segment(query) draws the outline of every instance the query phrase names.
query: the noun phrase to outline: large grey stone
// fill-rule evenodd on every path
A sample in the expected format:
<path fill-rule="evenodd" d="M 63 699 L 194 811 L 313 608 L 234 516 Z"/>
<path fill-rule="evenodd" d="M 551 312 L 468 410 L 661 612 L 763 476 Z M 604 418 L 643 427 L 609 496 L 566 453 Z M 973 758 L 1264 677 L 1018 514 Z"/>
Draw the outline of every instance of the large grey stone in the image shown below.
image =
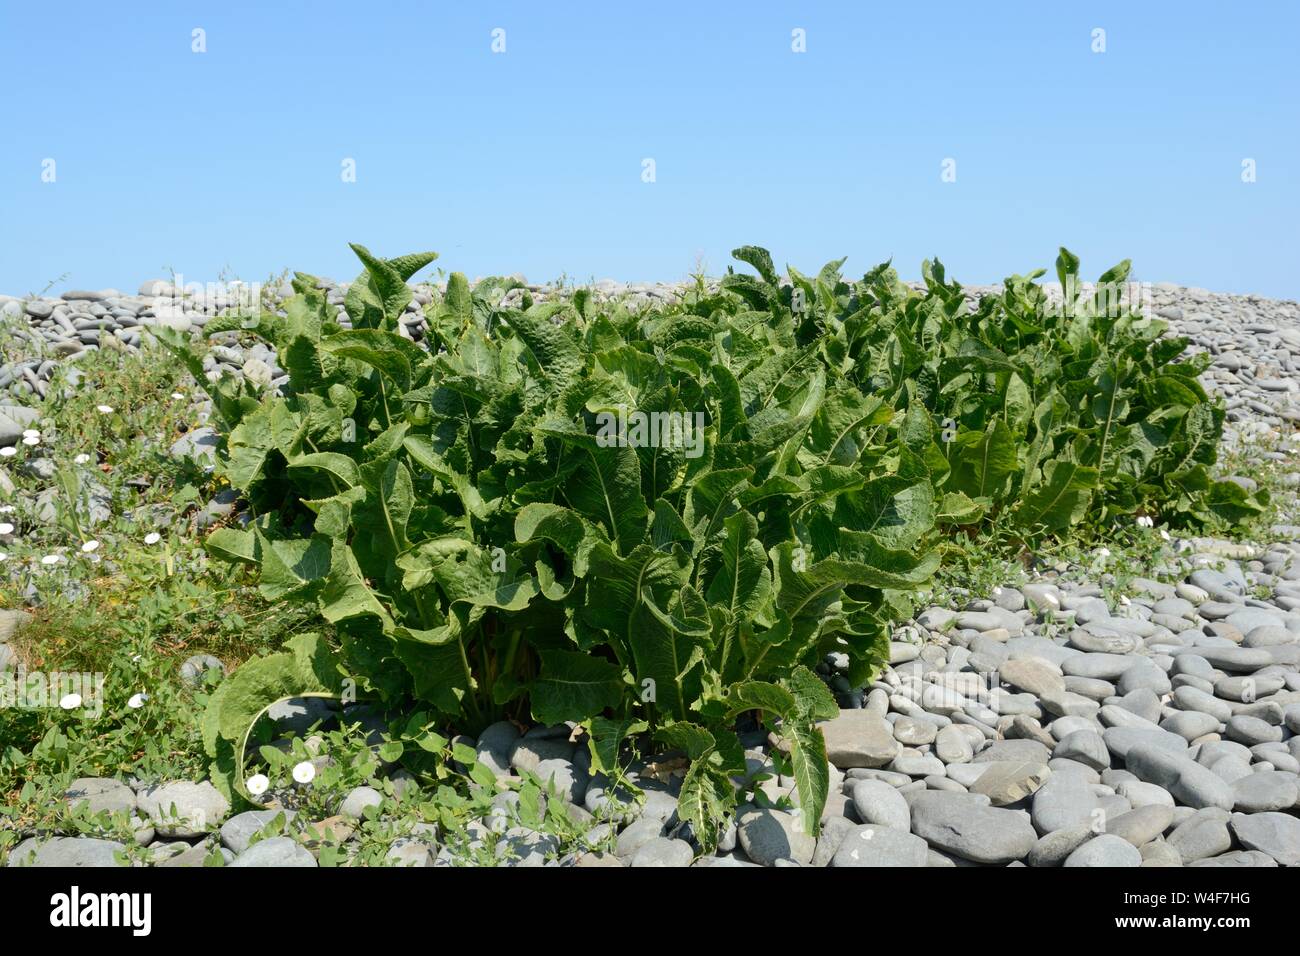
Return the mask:
<path fill-rule="evenodd" d="M 159 835 L 174 837 L 197 837 L 218 828 L 230 812 L 230 804 L 226 797 L 209 782 L 176 781 L 148 786 L 137 793 L 137 807 L 154 825 Z"/>
<path fill-rule="evenodd" d="M 125 844 L 114 841 L 85 837 L 54 837 L 47 839 L 30 838 L 21 842 L 11 851 L 7 867 L 114 867 L 127 865 L 116 857 L 126 852 Z"/>
<path fill-rule="evenodd" d="M 1142 862 L 1141 854 L 1135 846 L 1126 840 L 1112 834 L 1101 834 L 1084 843 L 1070 854 L 1063 864 L 1066 867 L 1139 867 Z"/>
<path fill-rule="evenodd" d="M 1283 866 L 1300 866 L 1300 818 L 1290 814 L 1277 812 L 1265 812 L 1249 814 L 1234 814 L 1231 819 L 1231 828 L 1238 842 L 1247 849 L 1263 851 Z"/>
<path fill-rule="evenodd" d="M 1027 855 L 1037 841 L 1037 835 L 1027 815 L 1022 812 L 988 806 L 980 795 L 933 791 L 916 793 L 911 802 L 913 832 L 933 846 L 971 861 L 983 863 L 1005 863 L 1020 859 Z"/>
<path fill-rule="evenodd" d="M 819 724 L 826 742 L 827 757 L 830 763 L 841 769 L 885 767 L 898 753 L 900 748 L 885 720 L 879 716 L 863 709 L 844 709 L 837 717 Z"/>
<path fill-rule="evenodd" d="M 923 867 L 927 865 L 928 847 L 925 840 L 913 834 L 878 824 L 865 824 L 855 828 L 843 837 L 832 859 L 831 865 L 836 868 L 861 867 Z"/>
<path fill-rule="evenodd" d="M 852 794 L 853 805 L 862 823 L 878 824 L 906 832 L 911 830 L 911 816 L 907 801 L 897 788 L 887 783 L 876 780 L 859 780 L 853 785 Z"/>
<path fill-rule="evenodd" d="M 237 856 L 229 866 L 243 868 L 275 867 L 312 868 L 317 867 L 317 862 L 309 851 L 288 837 L 271 837 L 253 845 L 243 853 Z"/>
<path fill-rule="evenodd" d="M 780 860 L 789 860 L 801 865 L 810 864 L 815 852 L 815 839 L 803 829 L 802 816 L 778 810 L 764 809 L 750 809 L 741 813 L 738 820 L 738 837 L 741 846 L 750 860 L 764 866 L 773 866 Z"/>
<path fill-rule="evenodd" d="M 1178 802 L 1194 808 L 1217 807 L 1227 811 L 1233 808 L 1235 797 L 1230 786 L 1211 771 L 1185 756 L 1144 742 L 1129 748 L 1126 758 L 1126 768 L 1141 780 L 1158 785 L 1170 792 Z"/>

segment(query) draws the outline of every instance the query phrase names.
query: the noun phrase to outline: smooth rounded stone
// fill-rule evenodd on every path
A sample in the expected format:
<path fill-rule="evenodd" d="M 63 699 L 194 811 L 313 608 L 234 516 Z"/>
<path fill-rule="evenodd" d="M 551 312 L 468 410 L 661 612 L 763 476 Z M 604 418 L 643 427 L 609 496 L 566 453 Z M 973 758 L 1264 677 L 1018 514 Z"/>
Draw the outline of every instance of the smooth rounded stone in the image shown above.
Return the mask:
<path fill-rule="evenodd" d="M 1293 734 L 1300 735 L 1300 703 L 1294 703 L 1287 706 L 1284 711 L 1283 721 L 1287 729 Z"/>
<path fill-rule="evenodd" d="M 994 741 L 978 753 L 972 760 L 976 763 L 1003 762 L 1010 761 L 1045 763 L 1050 759 L 1050 753 L 1046 747 L 1037 741 L 1025 739 L 1007 739 Z"/>
<path fill-rule="evenodd" d="M 317 867 L 316 860 L 309 851 L 288 837 L 274 837 L 260 841 L 253 845 L 228 865 L 232 867 Z"/>
<path fill-rule="evenodd" d="M 1164 628 L 1175 635 L 1195 628 L 1196 624 L 1186 618 L 1162 614 L 1152 614 L 1151 623 Z"/>
<path fill-rule="evenodd" d="M 1028 693 L 1013 694 L 1000 688 L 993 688 L 988 694 L 988 705 L 993 714 L 999 717 L 1008 717 L 1023 716 L 1037 718 L 1043 714 L 1038 704 L 1038 699 L 1034 694 Z"/>
<path fill-rule="evenodd" d="M 1300 866 L 1300 819 L 1291 814 L 1278 812 L 1245 813 L 1233 813 L 1230 822 L 1230 827 L 1238 843 L 1247 850 L 1256 850 L 1265 853 L 1282 866 Z"/>
<path fill-rule="evenodd" d="M 1069 855 L 1064 862 L 1063 867 L 1139 867 L 1142 862 L 1141 854 L 1135 846 L 1120 837 L 1105 833 L 1094 837 L 1083 844 Z"/>
<path fill-rule="evenodd" d="M 1236 798 L 1235 809 L 1240 812 L 1253 813 L 1290 810 L 1300 801 L 1300 785 L 1295 774 L 1273 770 L 1253 773 L 1236 781 L 1232 786 Z"/>
<path fill-rule="evenodd" d="M 1072 631 L 1067 640 L 1068 645 L 1086 653 L 1129 654 L 1136 650 L 1141 642 L 1136 635 L 1118 632 L 1102 633 L 1080 628 Z"/>
<path fill-rule="evenodd" d="M 1069 658 L 1060 665 L 1064 675 L 1114 681 L 1118 680 L 1128 669 L 1138 663 L 1140 659 L 1136 655 L 1099 653 L 1082 653 Z"/>
<path fill-rule="evenodd" d="M 1215 668 L 1203 657 L 1193 652 L 1184 652 L 1174 656 L 1171 672 L 1176 675 L 1184 674 L 1212 681 L 1215 676 Z"/>
<path fill-rule="evenodd" d="M 896 788 L 904 786 L 912 782 L 910 776 L 882 769 L 858 768 L 853 768 L 845 772 L 844 788 L 846 793 L 851 793 L 853 781 L 862 780 L 879 780 Z"/>
<path fill-rule="evenodd" d="M 950 766 L 970 761 L 974 755 L 974 747 L 969 735 L 957 725 L 951 725 L 938 730 L 933 749 L 941 761 Z"/>
<path fill-rule="evenodd" d="M 1153 783 L 1169 791 L 1180 804 L 1198 809 L 1214 807 L 1229 811 L 1233 808 L 1235 797 L 1230 786 L 1211 771 L 1184 755 L 1175 753 L 1150 743 L 1138 743 L 1129 747 L 1125 758 L 1126 768 L 1144 782 Z"/>
<path fill-rule="evenodd" d="M 1152 723 L 1157 723 L 1161 715 L 1161 699 L 1155 692 L 1148 688 L 1140 688 L 1126 694 L 1121 697 L 1111 698 L 1115 706 L 1128 711 Z"/>
<path fill-rule="evenodd" d="M 1067 691 L 1055 691 L 1040 696 L 1040 703 L 1044 710 L 1057 716 L 1077 716 L 1094 717 L 1100 708 L 1098 702 L 1078 694 Z"/>
<path fill-rule="evenodd" d="M 383 803 L 384 797 L 378 790 L 368 786 L 358 786 L 349 791 L 339 807 L 339 814 L 347 819 L 358 820 L 364 819 L 364 810 L 369 807 L 378 807 Z"/>
<path fill-rule="evenodd" d="M 222 678 L 225 674 L 225 666 L 218 658 L 209 654 L 196 654 L 186 659 L 180 666 L 179 675 L 183 683 L 190 688 L 197 688 L 202 686 L 205 680 L 205 675 L 210 671 L 215 671 Z"/>
<path fill-rule="evenodd" d="M 1234 756 L 1224 756 L 1213 763 L 1210 768 L 1213 772 L 1227 783 L 1232 784 L 1241 779 L 1254 774 L 1249 763 Z"/>
<path fill-rule="evenodd" d="M 1020 590 L 1010 587 L 997 587 L 993 589 L 992 595 L 994 602 L 999 608 L 1013 613 L 1024 609 L 1026 604 L 1025 597 Z"/>
<path fill-rule="evenodd" d="M 1152 606 L 1153 613 L 1179 617 L 1187 617 L 1195 613 L 1196 607 L 1192 602 L 1180 597 L 1169 597 L 1156 601 Z"/>
<path fill-rule="evenodd" d="M 1063 739 L 1070 734 L 1082 730 L 1096 730 L 1098 726 L 1096 721 L 1087 717 L 1073 716 L 1064 716 L 1056 719 L 1049 724 L 1048 729 L 1054 739 L 1051 745 L 1052 750 Z"/>
<path fill-rule="evenodd" d="M 1074 760 L 1098 771 L 1108 768 L 1110 764 L 1110 754 L 1102 736 L 1093 730 L 1079 730 L 1069 734 L 1058 743 L 1052 754 L 1053 758 Z"/>
<path fill-rule="evenodd" d="M 1060 589 L 1056 585 L 1045 582 L 1033 582 L 1023 586 L 1020 590 L 1029 606 L 1036 611 L 1043 612 L 1055 612 L 1060 610 L 1062 605 Z"/>
<path fill-rule="evenodd" d="M 1258 719 L 1278 730 L 1282 726 L 1284 716 L 1282 694 L 1277 694 L 1271 699 L 1247 704 L 1243 703 L 1233 703 L 1234 716 Z M 1289 695 L 1293 692 L 1283 692 Z M 1289 697 L 1284 699 L 1289 702 Z"/>
<path fill-rule="evenodd" d="M 894 737 L 902 744 L 909 746 L 919 746 L 928 744 L 934 741 L 940 729 L 938 725 L 932 722 L 900 715 L 892 724 Z"/>
<path fill-rule="evenodd" d="M 889 725 L 881 716 L 862 709 L 842 709 L 838 716 L 818 724 L 823 733 L 829 762 L 839 769 L 884 767 L 898 755 L 900 746 L 894 737 Z"/>
<path fill-rule="evenodd" d="M 1256 717 L 1238 714 L 1226 721 L 1226 737 L 1230 740 L 1241 743 L 1248 747 L 1256 744 L 1283 740 L 1281 727 L 1272 725 Z"/>
<path fill-rule="evenodd" d="M 1115 695 L 1116 691 L 1115 685 L 1110 682 L 1093 678 L 1077 677 L 1072 676 L 1064 678 L 1065 690 L 1071 693 L 1086 697 L 1097 702 L 1101 702 Z"/>
<path fill-rule="evenodd" d="M 1073 774 L 1053 774 L 1033 795 L 1031 814 L 1033 827 L 1041 834 L 1092 822 L 1096 811 L 1100 808 L 1100 803 L 1088 780 Z"/>
<path fill-rule="evenodd" d="M 1037 836 L 1027 814 L 1019 811 L 990 807 L 980 795 L 928 791 L 914 795 L 911 801 L 912 829 L 915 834 L 936 848 L 977 863 L 1007 863 L 1025 857 L 1037 841 Z"/>
<path fill-rule="evenodd" d="M 948 765 L 946 778 L 968 788 L 973 786 L 978 779 L 991 767 L 996 766 L 996 762 L 990 763 L 957 763 Z"/>
<path fill-rule="evenodd" d="M 1160 804 L 1149 804 L 1131 809 L 1116 815 L 1107 814 L 1106 818 L 1105 831 L 1121 838 L 1138 848 L 1162 835 L 1173 824 L 1174 810 L 1172 802 L 1168 805 Z"/>
<path fill-rule="evenodd" d="M 1020 690 L 1037 695 L 1054 692 L 1063 692 L 1066 688 L 1066 683 L 1058 666 L 1040 657 L 1027 656 L 1007 660 L 1000 666 L 998 674 L 1000 680 Z"/>
<path fill-rule="evenodd" d="M 1167 843 L 1164 839 L 1159 838 L 1141 847 L 1139 851 L 1143 860 L 1142 867 L 1181 867 L 1183 863 L 1178 851 Z"/>
<path fill-rule="evenodd" d="M 838 816 L 827 819 L 823 819 L 821 829 L 817 839 L 815 852 L 810 867 L 825 867 L 831 865 L 835 853 L 848 835 L 856 829 L 859 823 L 844 816 Z"/>
<path fill-rule="evenodd" d="M 85 806 L 91 814 L 125 812 L 133 815 L 137 808 L 136 794 L 128 785 L 111 778 L 78 778 L 73 780 L 65 792 L 65 799 L 72 807 Z"/>
<path fill-rule="evenodd" d="M 1103 770 L 1100 774 L 1100 782 L 1114 790 L 1118 791 L 1119 786 L 1124 783 L 1131 783 L 1135 784 L 1140 783 L 1137 778 L 1126 770 L 1111 768 Z"/>
<path fill-rule="evenodd" d="M 741 813 L 738 818 L 738 838 L 742 848 L 749 859 L 763 866 L 773 866 L 779 860 L 790 860 L 803 866 L 810 863 L 815 852 L 815 839 L 804 831 L 801 816 L 772 809 L 750 809 Z"/>
<path fill-rule="evenodd" d="M 899 642 L 890 642 L 890 654 L 889 659 L 891 664 L 897 665 L 915 660 L 920 656 L 921 647 L 913 643 Z"/>
<path fill-rule="evenodd" d="M 1199 616 L 1206 620 L 1213 621 L 1225 620 L 1241 609 L 1241 604 L 1212 600 L 1203 603 L 1198 606 L 1197 612 Z"/>
<path fill-rule="evenodd" d="M 1082 652 L 1056 643 L 1051 639 L 1037 635 L 1010 638 L 1005 647 L 1007 660 L 1028 656 L 1041 658 L 1061 667 L 1065 661 L 1077 656 L 1081 656 Z"/>
<path fill-rule="evenodd" d="M 1170 693 L 1172 689 L 1169 677 L 1159 666 L 1150 662 L 1144 662 L 1131 667 L 1120 676 L 1117 686 L 1119 693 L 1125 695 L 1141 690 L 1146 690 L 1160 696 Z"/>
<path fill-rule="evenodd" d="M 1173 692 L 1172 703 L 1181 710 L 1202 713 L 1210 716 L 1218 723 L 1225 723 L 1232 717 L 1232 709 L 1227 703 L 1197 688 L 1188 686 L 1177 687 Z"/>
<path fill-rule="evenodd" d="M 615 845 L 615 854 L 619 859 L 628 860 L 645 844 L 664 835 L 664 824 L 662 820 L 643 816 L 631 822 L 619 832 Z"/>
<path fill-rule="evenodd" d="M 1285 628 L 1285 616 L 1280 612 L 1259 608 L 1236 609 L 1225 619 L 1226 623 L 1235 628 L 1244 635 L 1263 627 L 1280 627 Z"/>
<path fill-rule="evenodd" d="M 1056 775 L 1069 775 L 1084 781 L 1089 784 L 1100 784 L 1100 774 L 1096 769 L 1084 763 L 1066 758 L 1054 758 L 1048 761 L 1048 767 Z"/>
<path fill-rule="evenodd" d="M 1219 730 L 1220 723 L 1213 715 L 1198 711 L 1180 711 L 1172 714 L 1160 723 L 1161 729 L 1190 741 Z"/>
<path fill-rule="evenodd" d="M 127 847 L 119 842 L 88 837 L 54 837 L 46 839 L 29 838 L 22 841 L 10 851 L 7 867 L 69 867 L 119 867 L 129 865 L 119 859 L 119 854 L 125 854 Z"/>
<path fill-rule="evenodd" d="M 1004 737 L 1008 739 L 1027 739 L 1035 741 L 1046 747 L 1054 747 L 1056 741 L 1048 731 L 1034 718 L 1018 714 L 1004 731 Z"/>
<path fill-rule="evenodd" d="M 1197 645 L 1194 649 L 1196 655 L 1202 657 L 1213 667 L 1236 673 L 1252 673 L 1273 663 L 1273 659 L 1267 648 L 1251 648 L 1232 646 L 1220 646 Z M 1181 656 L 1186 650 L 1175 650 L 1175 657 Z"/>
<path fill-rule="evenodd" d="M 1061 866 L 1071 853 L 1096 835 L 1091 824 L 1080 824 L 1048 832 L 1040 837 L 1026 858 L 1026 863 L 1031 867 L 1050 867 Z"/>
<path fill-rule="evenodd" d="M 558 738 L 524 738 L 517 740 L 510 752 L 509 766 L 518 771 L 534 772 L 543 760 L 557 760 L 572 761 L 577 746 L 566 739 Z"/>
<path fill-rule="evenodd" d="M 916 622 L 928 630 L 942 632 L 947 630 L 957 616 L 957 612 L 950 609 L 935 606 L 928 608 L 916 617 Z"/>
<path fill-rule="evenodd" d="M 1098 597 L 1087 597 L 1079 601 L 1074 600 L 1073 596 L 1069 596 L 1064 603 L 1065 608 L 1074 610 L 1076 623 L 1083 624 L 1088 622 L 1105 620 L 1110 617 L 1110 610 L 1106 603 Z"/>
<path fill-rule="evenodd" d="M 1215 694 L 1223 699 L 1245 703 L 1253 703 L 1260 699 L 1281 691 L 1286 685 L 1285 679 L 1278 675 L 1260 674 L 1248 676 L 1232 676 L 1223 678 L 1215 683 Z"/>
<path fill-rule="evenodd" d="M 1253 756 L 1250 750 L 1242 744 L 1223 740 L 1204 742 L 1198 745 L 1193 758 L 1203 766 L 1211 767 L 1224 757 L 1233 757 L 1245 764 L 1249 765 Z"/>
<path fill-rule="evenodd" d="M 1177 674 L 1171 680 L 1171 688 L 1175 691 L 1182 687 L 1190 687 L 1199 691 L 1213 698 L 1214 686 L 1212 681 L 1186 674 Z"/>
<path fill-rule="evenodd" d="M 941 776 L 945 774 L 945 765 L 938 757 L 928 754 L 902 752 L 888 765 L 888 769 L 900 773 L 905 773 L 912 777 L 922 777 L 932 775 L 937 775 Z"/>
<path fill-rule="evenodd" d="M 911 815 L 907 800 L 896 788 L 882 781 L 870 780 L 860 780 L 855 783 L 852 790 L 852 802 L 858 816 L 863 823 L 876 824 L 904 831 L 911 831 Z"/>
<path fill-rule="evenodd" d="M 965 611 L 958 613 L 953 623 L 960 629 L 968 629 L 986 633 L 998 630 L 1005 630 L 1010 635 L 1022 634 L 1024 623 L 1018 615 L 994 606 L 985 612 Z"/>
<path fill-rule="evenodd" d="M 656 837 L 643 844 L 631 857 L 627 865 L 634 867 L 689 867 L 694 859 L 694 853 L 690 844 L 682 840 Z"/>
<path fill-rule="evenodd" d="M 147 786 L 137 793 L 138 810 L 151 821 L 159 835 L 171 837 L 199 837 L 218 827 L 226 818 L 231 808 L 228 799 L 209 782 L 177 781 Z"/>
<path fill-rule="evenodd" d="M 930 851 L 925 840 L 919 836 L 884 825 L 868 823 L 857 827 L 845 834 L 835 851 L 830 863 L 833 868 L 862 867 L 923 867 L 928 865 Z"/>
<path fill-rule="evenodd" d="M 950 792 L 969 792 L 966 787 L 954 780 L 946 776 L 939 776 L 931 775 L 923 778 L 923 783 L 927 789 L 947 791 Z"/>
<path fill-rule="evenodd" d="M 510 721 L 500 721 L 490 725 L 483 730 L 475 744 L 476 760 L 499 776 L 510 775 L 510 756 L 520 736 L 518 729 Z"/>
<path fill-rule="evenodd" d="M 1209 807 L 1198 810 L 1187 819 L 1177 825 L 1166 838 L 1166 842 L 1178 851 L 1184 864 L 1223 853 L 1232 848 L 1233 838 L 1228 825 L 1232 815 L 1218 807 Z"/>
<path fill-rule="evenodd" d="M 1255 628 L 1246 633 L 1242 643 L 1244 647 L 1253 648 L 1262 648 L 1295 643 L 1298 636 L 1280 625 L 1266 624 Z"/>
<path fill-rule="evenodd" d="M 407 838 L 398 838 L 391 844 L 384 857 L 385 864 L 397 868 L 417 868 L 430 867 L 435 865 L 436 848 L 423 841 Z"/>
<path fill-rule="evenodd" d="M 1235 850 L 1213 857 L 1197 860 L 1188 865 L 1194 867 L 1277 867 L 1278 863 L 1266 854 L 1256 850 Z"/>
<path fill-rule="evenodd" d="M 222 844 L 236 854 L 241 854 L 249 848 L 252 838 L 282 816 L 286 826 L 296 815 L 294 810 L 267 809 L 247 811 L 235 815 L 224 822 L 220 828 L 220 837 Z"/>
<path fill-rule="evenodd" d="M 1176 596 L 1180 597 L 1197 606 L 1209 600 L 1210 595 L 1205 589 L 1189 582 L 1180 582 L 1175 585 L 1175 592 Z"/>
<path fill-rule="evenodd" d="M 971 792 L 986 795 L 994 807 L 1004 807 L 1019 802 L 1035 793 L 1051 775 L 1052 771 L 1045 764 L 1026 761 L 1002 761 L 984 764 L 987 768 L 971 786 Z"/>
<path fill-rule="evenodd" d="M 1116 793 L 1128 800 L 1133 809 L 1138 809 L 1148 806 L 1164 806 L 1172 810 L 1175 805 L 1174 797 L 1165 789 L 1157 785 L 1136 780 L 1121 782 L 1116 788 Z"/>
<path fill-rule="evenodd" d="M 534 771 L 543 784 L 549 784 L 553 786 L 558 797 L 568 803 L 579 804 L 583 801 L 589 781 L 589 777 L 586 771 L 576 766 L 570 761 L 556 758 L 541 761 Z"/>

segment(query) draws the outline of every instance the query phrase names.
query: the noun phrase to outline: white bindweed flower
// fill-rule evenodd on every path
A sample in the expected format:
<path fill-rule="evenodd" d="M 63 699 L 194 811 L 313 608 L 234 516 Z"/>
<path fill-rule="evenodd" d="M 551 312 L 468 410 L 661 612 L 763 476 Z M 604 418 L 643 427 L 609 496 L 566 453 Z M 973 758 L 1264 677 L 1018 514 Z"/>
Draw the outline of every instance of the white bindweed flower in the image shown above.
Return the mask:
<path fill-rule="evenodd" d="M 1160 531 L 1160 535 L 1162 539 L 1166 541 L 1170 540 L 1170 536 L 1167 530 L 1162 528 Z"/>
<path fill-rule="evenodd" d="M 79 465 L 89 463 L 91 460 L 91 456 L 82 452 L 74 457 L 74 463 Z"/>
<path fill-rule="evenodd" d="M 99 548 L 100 544 L 97 540 L 91 540 L 84 542 L 81 546 L 81 551 L 88 554 L 94 552 Z"/>
<path fill-rule="evenodd" d="M 82 702 L 82 696 L 73 692 L 63 696 L 59 701 L 60 708 L 66 710 L 71 710 L 81 706 Z"/>
<path fill-rule="evenodd" d="M 13 533 L 16 527 L 12 523 L 6 522 L 0 522 L 0 535 L 9 535 Z"/>
<path fill-rule="evenodd" d="M 1109 549 L 1103 546 L 1097 550 L 1097 555 L 1103 558 L 1107 558 L 1111 556 Z"/>
<path fill-rule="evenodd" d="M 111 406 L 103 404 L 96 406 L 98 412 L 102 414 L 111 414 L 114 412 L 114 408 Z"/>
<path fill-rule="evenodd" d="M 144 538 L 144 544 L 151 545 L 158 543 L 161 539 L 161 535 L 157 532 L 149 532 Z"/>
<path fill-rule="evenodd" d="M 22 443 L 27 446 L 31 447 L 39 445 L 41 440 L 38 434 L 34 436 L 26 436 L 22 439 Z"/>
<path fill-rule="evenodd" d="M 176 392 L 171 393 L 171 398 L 175 400 L 183 400 L 185 397 L 184 393 Z"/>
<path fill-rule="evenodd" d="M 0 563 L 7 561 L 8 557 L 8 553 L 0 552 Z"/>
<path fill-rule="evenodd" d="M 39 439 L 41 432 L 37 429 L 25 429 L 22 433 L 22 437 L 27 438 L 34 437 Z"/>
<path fill-rule="evenodd" d="M 258 796 L 266 792 L 269 787 L 270 782 L 267 776 L 261 773 L 250 776 L 245 782 L 246 788 L 251 795 Z"/>
<path fill-rule="evenodd" d="M 0 506 L 0 514 L 7 514 L 15 512 L 15 507 L 10 505 Z"/>
<path fill-rule="evenodd" d="M 51 566 L 56 565 L 63 561 L 63 557 L 61 555 L 53 554 L 43 556 L 40 560 L 42 565 Z"/>
<path fill-rule="evenodd" d="M 0 449 L 0 456 L 5 457 L 14 457 L 17 453 L 17 448 L 14 446 L 7 446 Z"/>
<path fill-rule="evenodd" d="M 139 692 L 128 699 L 127 706 L 132 709 L 140 709 L 149 699 L 147 693 Z"/>
<path fill-rule="evenodd" d="M 316 767 L 309 761 L 302 761 L 294 766 L 292 773 L 293 779 L 300 784 L 306 784 L 311 782 L 314 778 L 316 774 Z"/>
<path fill-rule="evenodd" d="M 1123 606 L 1129 606 L 1131 603 L 1130 599 L 1126 596 L 1122 595 L 1119 598 L 1119 603 Z"/>

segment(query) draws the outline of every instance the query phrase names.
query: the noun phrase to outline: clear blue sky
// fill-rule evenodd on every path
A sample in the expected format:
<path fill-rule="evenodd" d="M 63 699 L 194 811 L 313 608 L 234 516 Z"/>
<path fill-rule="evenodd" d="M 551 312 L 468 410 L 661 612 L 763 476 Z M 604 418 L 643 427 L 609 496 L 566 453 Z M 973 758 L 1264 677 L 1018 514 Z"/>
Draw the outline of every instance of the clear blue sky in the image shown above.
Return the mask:
<path fill-rule="evenodd" d="M 474 275 L 520 271 L 530 278 L 679 279 L 702 257 L 715 274 L 737 244 L 758 243 L 805 272 L 843 254 L 853 275 L 890 256 L 905 276 L 917 276 L 921 259 L 938 254 L 954 277 L 972 284 L 1050 264 L 1060 243 L 1081 254 L 1088 278 L 1129 256 L 1137 278 L 1299 299 L 1300 94 L 1296 55 L 1300 5 L 1289 3 L 710 3 L 631 3 L 195 2 L 0 2 L 0 293 L 24 294 L 67 272 L 57 287 L 133 288 L 170 266 L 190 280 L 212 280 L 223 268 L 249 281 L 288 267 L 348 280 L 358 269 L 345 243 L 358 240 L 384 256 L 433 248 L 442 267 Z M 190 52 L 193 28 L 206 30 L 207 53 Z M 943 159 L 957 160 L 957 182 L 940 182 Z M 792 53 L 792 29 L 806 30 L 807 53 Z M 1241 182 L 1242 159 L 1256 160 L 1257 182 Z M 1106 53 L 1092 53 L 1092 29 L 1106 29 Z M 491 30 L 506 30 L 506 53 L 493 54 Z M 642 183 L 642 159 L 655 159 L 657 182 Z M 357 182 L 341 181 L 343 158 L 356 160 Z M 43 159 L 55 159 L 57 182 L 41 182 Z"/>

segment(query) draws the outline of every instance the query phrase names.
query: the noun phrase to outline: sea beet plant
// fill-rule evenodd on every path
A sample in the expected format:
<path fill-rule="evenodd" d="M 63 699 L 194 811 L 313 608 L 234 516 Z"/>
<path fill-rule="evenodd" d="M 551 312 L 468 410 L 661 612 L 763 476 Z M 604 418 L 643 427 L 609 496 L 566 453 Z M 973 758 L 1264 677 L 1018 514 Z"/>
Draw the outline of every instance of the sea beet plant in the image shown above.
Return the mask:
<path fill-rule="evenodd" d="M 851 286 L 832 262 L 811 280 L 792 269 L 783 284 L 764 249 L 736 250 L 759 275 L 728 274 L 716 292 L 701 285 L 670 308 L 640 312 L 597 303 L 582 290 L 565 301 L 503 305 L 511 281 L 450 279 L 442 299 L 430 305 L 427 349 L 400 335 L 398 319 L 413 296 L 406 282 L 433 254 L 384 260 L 354 246 L 365 267 L 338 313 L 310 275 L 298 274 L 284 311 L 209 322 L 208 333 L 240 328 L 274 344 L 290 377 L 281 394 L 259 395 L 232 378 L 210 386 L 225 432 L 219 469 L 248 500 L 250 523 L 211 534 L 211 553 L 255 568 L 267 598 L 314 602 L 339 635 L 339 647 L 302 635 L 282 652 L 247 663 L 213 695 L 204 734 L 218 776 L 240 788 L 249 730 L 270 703 L 288 696 L 356 691 L 394 705 L 414 699 L 470 732 L 499 717 L 585 724 L 596 770 L 612 770 L 625 737 L 644 733 L 690 759 L 679 805 L 706 850 L 738 798 L 732 779 L 745 771 L 736 720 L 758 719 L 787 742 L 807 829 L 815 830 L 827 794 L 828 771 L 819 722 L 839 709 L 813 668 L 832 650 L 848 655 L 851 681 L 867 681 L 886 658 L 889 621 L 909 615 L 908 593 L 936 570 L 935 530 L 1008 516 L 1027 538 L 1140 511 L 1177 522 L 1239 516 L 1261 506 L 1238 487 L 1208 477 L 1223 416 L 1196 381 L 1197 361 L 1177 361 L 1187 345 L 1140 316 L 1099 312 L 1097 300 L 1068 300 L 1057 318 L 1032 278 L 1017 278 L 973 309 L 937 263 L 925 265 L 926 292 L 908 290 L 885 265 Z M 187 341 L 164 338 L 202 376 L 201 359 Z M 1077 274 L 1077 261 L 1062 250 L 1062 280 Z"/>

